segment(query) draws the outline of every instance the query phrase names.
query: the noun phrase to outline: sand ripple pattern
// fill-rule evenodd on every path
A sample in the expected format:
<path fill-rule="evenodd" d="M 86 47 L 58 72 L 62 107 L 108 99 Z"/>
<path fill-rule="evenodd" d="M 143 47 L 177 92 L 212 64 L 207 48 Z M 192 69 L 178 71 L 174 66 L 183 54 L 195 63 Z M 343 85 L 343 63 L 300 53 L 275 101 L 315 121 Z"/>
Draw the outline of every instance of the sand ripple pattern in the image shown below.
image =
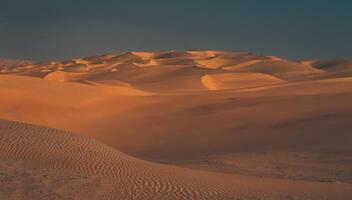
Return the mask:
<path fill-rule="evenodd" d="M 318 185 L 311 183 L 306 183 L 301 186 L 286 182 L 265 181 L 261 179 L 253 179 L 245 177 L 229 176 L 214 173 L 189 170 L 171 166 L 161 165 L 137 159 L 115 150 L 99 142 L 67 132 L 54 129 L 36 126 L 22 123 L 0 120 L 0 157 L 5 158 L 25 160 L 42 163 L 50 170 L 71 170 L 86 174 L 100 175 L 110 182 L 111 192 L 104 195 L 103 199 L 242 199 L 288 199 L 295 197 L 302 199 L 308 198 L 321 199 L 336 197 L 335 199 L 340 199 L 335 194 L 346 194 L 351 187 L 337 188 L 326 185 Z M 323 189 L 321 193 L 310 194 L 305 192 L 305 186 L 311 191 Z M 274 193 L 272 187 L 277 187 Z M 348 192 L 352 195 L 352 191 Z"/>
<path fill-rule="evenodd" d="M 93 140 L 73 135 L 69 132 L 65 132 L 54 129 L 41 127 L 6 121 L 0 121 L 0 156 L 20 159 L 40 161 L 48 164 L 55 169 L 71 169 L 90 174 L 100 174 L 105 175 L 111 179 L 116 185 L 115 196 L 132 199 L 141 199 L 158 197 L 174 197 L 177 199 L 216 198 L 221 191 L 213 192 L 201 188 L 202 183 L 194 181 L 192 184 L 182 184 L 178 182 L 181 180 L 173 180 L 172 170 L 164 169 L 164 167 L 159 166 L 143 161 L 131 157 Z"/>

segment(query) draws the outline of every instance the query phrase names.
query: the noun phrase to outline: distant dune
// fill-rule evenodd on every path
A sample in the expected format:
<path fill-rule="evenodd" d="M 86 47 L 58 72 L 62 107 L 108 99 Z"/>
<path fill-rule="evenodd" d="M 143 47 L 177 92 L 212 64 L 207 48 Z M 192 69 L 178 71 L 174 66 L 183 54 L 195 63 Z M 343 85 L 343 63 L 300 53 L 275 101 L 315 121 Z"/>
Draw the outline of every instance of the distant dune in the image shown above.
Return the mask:
<path fill-rule="evenodd" d="M 215 74 L 207 75 L 203 76 L 201 80 L 204 85 L 210 90 L 215 90 L 234 89 L 249 88 L 259 86 L 273 85 L 278 84 L 283 82 L 284 81 L 280 79 L 273 76 L 268 75 L 260 73 L 227 73 L 225 74 Z"/>
<path fill-rule="evenodd" d="M 292 61 L 273 56 L 265 56 L 247 52 L 201 51 L 163 51 L 159 52 L 129 52 L 119 55 L 111 54 L 61 61 L 33 62 L 0 60 L 0 183 L 5 186 L 0 189 L 0 199 L 210 199 L 348 199 L 352 194 L 352 105 L 352 62 L 348 60 L 310 61 Z"/>

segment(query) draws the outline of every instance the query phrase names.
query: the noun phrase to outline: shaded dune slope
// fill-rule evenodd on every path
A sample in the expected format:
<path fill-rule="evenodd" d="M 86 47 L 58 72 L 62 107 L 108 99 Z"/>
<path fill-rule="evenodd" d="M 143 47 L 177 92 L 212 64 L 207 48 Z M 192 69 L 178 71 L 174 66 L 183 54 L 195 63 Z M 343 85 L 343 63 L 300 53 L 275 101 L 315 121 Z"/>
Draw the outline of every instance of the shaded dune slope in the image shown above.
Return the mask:
<path fill-rule="evenodd" d="M 253 53 L 243 52 L 203 51 L 173 51 L 149 52 L 128 52 L 120 55 L 110 54 L 80 58 L 64 61 L 32 62 L 19 62 L 15 65 L 0 66 L 1 74 L 12 74 L 39 77 L 41 78 L 65 82 L 72 82 L 87 83 L 98 82 L 102 84 L 115 84 L 115 80 L 127 83 L 132 86 L 150 91 L 163 92 L 202 91 L 208 88 L 202 84 L 201 77 L 211 74 L 239 73 L 243 72 L 252 73 L 260 73 L 273 76 L 285 80 L 294 80 L 311 79 L 318 76 L 328 76 L 333 72 L 349 69 L 350 62 L 346 61 L 315 62 L 295 62 L 272 56 L 257 55 Z M 333 67 L 323 67 L 328 65 Z M 227 86 L 223 89 L 229 89 Z"/>
<path fill-rule="evenodd" d="M 203 51 L 130 52 L 119 54 L 108 54 L 62 61 L 31 62 L 13 61 L 0 62 L 0 120 L 0 144 L 0 184 L 0 199 L 172 199 L 347 199 L 351 196 L 352 168 L 352 106 L 352 81 L 351 60 L 311 61 L 294 61 L 272 56 L 266 56 L 245 52 Z M 174 165 L 187 167 L 192 169 L 179 168 Z M 61 131 L 54 128 L 71 131 Z"/>

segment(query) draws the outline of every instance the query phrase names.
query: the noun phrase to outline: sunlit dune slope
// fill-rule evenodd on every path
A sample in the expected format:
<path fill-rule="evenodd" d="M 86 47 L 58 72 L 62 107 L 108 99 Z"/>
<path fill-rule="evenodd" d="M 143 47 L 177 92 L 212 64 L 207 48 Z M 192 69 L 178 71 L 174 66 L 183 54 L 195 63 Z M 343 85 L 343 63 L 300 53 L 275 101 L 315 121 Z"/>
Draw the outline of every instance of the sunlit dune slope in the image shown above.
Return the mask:
<path fill-rule="evenodd" d="M 225 74 L 221 74 L 205 75 L 201 78 L 202 83 L 210 90 L 215 90 L 234 89 L 249 88 L 258 86 L 262 86 L 278 84 L 284 82 L 280 79 L 269 75 L 258 73 L 229 73 Z"/>
<path fill-rule="evenodd" d="M 0 189 L 0 196 L 19 198 L 25 195 L 34 195 L 33 199 L 48 197 L 108 199 L 216 199 L 344 199 L 351 195 L 352 171 L 352 106 L 352 73 L 349 60 L 313 61 L 294 61 L 272 56 L 267 56 L 244 52 L 204 51 L 172 51 L 155 52 L 129 52 L 122 54 L 107 54 L 63 61 L 25 62 L 6 63 L 0 66 L 0 119 L 9 120 L 0 122 L 0 154 L 3 159 L 0 165 L 0 171 L 10 178 L 0 179 L 6 181 L 6 189 Z M 9 121 L 16 121 L 50 127 L 46 128 Z M 193 170 L 176 167 L 171 165 L 188 167 Z M 51 128 L 70 131 L 65 133 Z"/>
<path fill-rule="evenodd" d="M 348 101 L 352 98 L 352 83 L 351 78 L 340 78 L 278 84 L 276 79 L 269 77 L 270 81 L 275 80 L 275 84 L 265 86 L 244 88 L 236 90 L 217 90 L 213 94 L 207 91 L 181 94 L 165 94 L 149 93 L 126 86 L 109 86 L 98 84 L 64 83 L 27 77 L 6 75 L 0 77 L 1 96 L 0 113 L 1 118 L 13 120 L 17 120 L 69 130 L 93 137 L 125 152 L 146 158 L 161 159 L 187 159 L 207 155 L 262 149 L 277 151 L 297 150 L 316 151 L 332 149 L 337 152 L 343 151 L 350 152 L 351 137 L 348 133 L 350 128 L 350 115 L 352 111 Z M 267 81 L 267 76 L 260 75 L 258 80 Z M 229 86 L 237 86 L 237 82 L 231 79 Z M 253 77 L 245 77 L 244 81 Z M 220 81 L 227 80 L 220 77 Z M 184 137 L 189 138 L 185 142 Z"/>
<path fill-rule="evenodd" d="M 257 55 L 253 53 L 243 52 L 203 51 L 162 51 L 160 52 L 128 52 L 120 55 L 110 54 L 80 58 L 64 61 L 30 62 L 24 62 L 9 66 L 1 66 L 1 74 L 13 74 L 38 77 L 56 81 L 85 83 L 92 82 L 99 82 L 105 84 L 112 84 L 116 81 L 121 81 L 130 84 L 131 86 L 154 92 L 167 92 L 200 91 L 208 89 L 203 86 L 201 78 L 206 75 L 240 72 L 262 73 L 286 80 L 297 80 L 306 79 L 327 74 L 330 71 L 319 67 L 322 64 L 307 64 L 307 62 L 295 62 L 272 56 Z"/>
<path fill-rule="evenodd" d="M 2 180 L 7 190 L 0 190 L 1 195 L 15 199 L 25 199 L 27 195 L 33 198 L 61 198 L 112 199 L 148 199 L 152 198 L 163 199 L 203 199 L 262 198 L 280 199 L 301 198 L 327 198 L 342 199 L 352 194 L 349 186 L 324 183 L 316 183 L 304 181 L 295 182 L 275 179 L 265 179 L 242 176 L 227 176 L 223 174 L 197 171 L 152 163 L 133 158 L 101 143 L 63 131 L 20 123 L 1 120 L 0 125 L 0 157 L 5 161 L 0 164 L 1 177 L 13 176 Z M 56 181 L 61 174 L 60 182 Z"/>
<path fill-rule="evenodd" d="M 0 76 L 1 97 L 0 116 L 5 119 L 16 120 L 69 130 L 95 138 L 129 154 L 153 160 L 197 158 L 201 156 L 229 153 L 258 149 L 263 149 L 275 151 L 290 150 L 320 151 L 322 149 L 335 149 L 339 152 L 350 144 L 352 137 L 348 134 L 351 108 L 348 103 L 351 99 L 352 83 L 348 73 L 342 73 L 341 78 L 334 73 L 322 67 L 304 62 L 295 62 L 272 56 L 263 56 L 250 53 L 225 52 L 220 51 L 166 51 L 162 52 L 130 52 L 119 55 L 112 54 L 62 61 L 41 62 L 18 66 Z M 139 66 L 153 61 L 155 65 Z M 217 65 L 214 59 L 222 60 Z M 320 138 L 314 134 L 321 134 Z"/>

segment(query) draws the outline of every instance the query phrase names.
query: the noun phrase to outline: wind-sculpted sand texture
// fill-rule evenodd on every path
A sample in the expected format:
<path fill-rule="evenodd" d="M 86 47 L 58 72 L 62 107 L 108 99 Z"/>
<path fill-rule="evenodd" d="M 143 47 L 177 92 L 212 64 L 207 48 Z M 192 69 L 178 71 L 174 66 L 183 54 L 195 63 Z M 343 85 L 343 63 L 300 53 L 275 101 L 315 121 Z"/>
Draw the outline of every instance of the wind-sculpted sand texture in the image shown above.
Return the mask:
<path fill-rule="evenodd" d="M 1 182 L 6 185 L 6 189 L 0 189 L 0 198 L 35 199 L 61 198 L 96 199 L 286 199 L 346 199 L 352 193 L 352 108 L 349 104 L 352 100 L 352 66 L 350 60 L 308 61 L 292 61 L 277 57 L 235 52 L 211 51 L 165 51 L 161 52 L 130 52 L 119 55 L 111 54 L 61 61 L 32 62 L 6 61 L 0 67 L 0 127 Z"/>
<path fill-rule="evenodd" d="M 235 198 L 240 199 L 271 198 L 275 199 L 306 198 L 327 198 L 342 199 L 348 195 L 352 195 L 350 185 L 341 185 L 300 181 L 296 182 L 290 181 L 226 175 L 185 169 L 152 163 L 133 158 L 101 143 L 63 131 L 20 123 L 1 120 L 0 125 L 0 155 L 3 161 L 0 166 L 1 176 L 1 182 L 7 187 L 7 191 L 3 190 L 0 195 L 17 199 L 40 198 L 80 198 L 84 196 L 89 199 L 103 198 L 110 199 L 229 199 Z M 85 193 L 88 188 L 94 188 L 95 192 L 90 192 L 90 197 Z M 63 185 L 58 186 L 54 179 L 59 179 Z M 19 179 L 25 184 L 12 183 Z M 62 174 L 63 178 L 57 178 L 58 174 Z M 28 169 L 22 167 L 28 165 Z"/>

